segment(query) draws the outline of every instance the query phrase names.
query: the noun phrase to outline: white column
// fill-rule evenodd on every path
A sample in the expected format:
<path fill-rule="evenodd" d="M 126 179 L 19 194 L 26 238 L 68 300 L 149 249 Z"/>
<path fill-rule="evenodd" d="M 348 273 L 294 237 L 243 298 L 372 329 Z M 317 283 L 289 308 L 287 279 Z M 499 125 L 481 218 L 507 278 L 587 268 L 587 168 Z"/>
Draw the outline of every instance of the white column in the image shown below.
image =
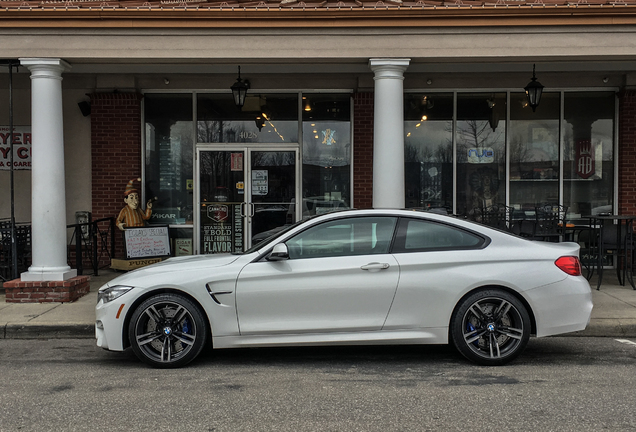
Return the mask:
<path fill-rule="evenodd" d="M 71 270 L 67 263 L 67 252 L 65 180 L 62 102 L 62 73 L 70 69 L 70 65 L 61 59 L 31 58 L 24 58 L 19 61 L 31 71 L 32 113 L 32 240 L 32 266 L 20 276 L 23 281 L 55 281 L 66 280 L 76 276 L 76 270 Z"/>
<path fill-rule="evenodd" d="M 374 141 L 373 164 L 373 208 L 392 208 L 397 209 L 405 207 L 405 174 L 404 155 L 403 74 L 410 63 L 410 59 L 370 59 L 369 66 L 374 73 L 375 88 L 374 95 Z"/>

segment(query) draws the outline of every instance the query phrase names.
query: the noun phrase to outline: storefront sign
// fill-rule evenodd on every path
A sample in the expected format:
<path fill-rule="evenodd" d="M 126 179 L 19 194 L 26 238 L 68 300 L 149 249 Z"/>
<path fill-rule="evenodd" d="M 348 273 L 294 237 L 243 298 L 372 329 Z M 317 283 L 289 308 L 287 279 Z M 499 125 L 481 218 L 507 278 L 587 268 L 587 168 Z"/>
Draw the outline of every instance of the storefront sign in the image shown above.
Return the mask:
<path fill-rule="evenodd" d="M 201 245 L 201 252 L 205 254 L 239 252 L 243 250 L 243 233 L 242 218 L 240 214 L 240 204 L 234 205 L 206 205 L 202 210 Z"/>
<path fill-rule="evenodd" d="M 595 153 L 593 144 L 588 140 L 581 140 L 576 143 L 576 172 L 579 177 L 586 179 L 592 176 L 595 172 Z"/>
<path fill-rule="evenodd" d="M 268 191 L 268 170 L 252 170 L 252 195 L 257 195 L 262 196 L 267 195 Z"/>
<path fill-rule="evenodd" d="M 323 138 L 322 143 L 322 144 L 331 145 L 336 144 L 335 136 L 336 132 L 336 130 L 328 129 L 322 131 Z"/>
<path fill-rule="evenodd" d="M 193 253 L 192 243 L 192 239 L 188 238 L 175 238 L 175 256 L 183 256 L 192 255 Z"/>
<path fill-rule="evenodd" d="M 13 168 L 17 170 L 31 170 L 31 143 L 32 139 L 30 126 L 14 126 L 13 141 Z M 11 167 L 10 140 L 11 135 L 9 126 L 0 126 L 0 170 L 10 170 Z"/>
<path fill-rule="evenodd" d="M 207 206 L 207 214 L 208 218 L 215 222 L 222 222 L 228 219 L 229 214 L 227 205 L 222 205 L 212 204 Z"/>
<path fill-rule="evenodd" d="M 231 171 L 243 171 L 243 154 L 242 152 L 240 153 L 231 153 Z"/>
<path fill-rule="evenodd" d="M 469 148 L 467 156 L 468 158 L 468 163 L 475 164 L 490 163 L 494 163 L 494 150 L 491 148 Z"/>

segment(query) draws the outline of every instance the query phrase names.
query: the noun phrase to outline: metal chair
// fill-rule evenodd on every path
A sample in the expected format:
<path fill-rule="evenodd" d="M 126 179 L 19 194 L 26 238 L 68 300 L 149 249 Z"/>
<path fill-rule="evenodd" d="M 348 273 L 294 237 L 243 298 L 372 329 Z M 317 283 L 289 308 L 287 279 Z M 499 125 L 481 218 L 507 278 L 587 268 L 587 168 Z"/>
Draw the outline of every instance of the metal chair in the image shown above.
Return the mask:
<path fill-rule="evenodd" d="M 481 209 L 481 223 L 488 226 L 506 231 L 510 231 L 512 226 L 512 216 L 513 208 L 502 204 L 497 204 Z"/>
<path fill-rule="evenodd" d="M 541 206 L 535 207 L 535 215 L 536 221 L 533 235 L 533 239 L 545 241 L 553 241 L 560 242 L 565 234 L 566 222 L 567 206 L 556 204 L 546 204 Z"/>

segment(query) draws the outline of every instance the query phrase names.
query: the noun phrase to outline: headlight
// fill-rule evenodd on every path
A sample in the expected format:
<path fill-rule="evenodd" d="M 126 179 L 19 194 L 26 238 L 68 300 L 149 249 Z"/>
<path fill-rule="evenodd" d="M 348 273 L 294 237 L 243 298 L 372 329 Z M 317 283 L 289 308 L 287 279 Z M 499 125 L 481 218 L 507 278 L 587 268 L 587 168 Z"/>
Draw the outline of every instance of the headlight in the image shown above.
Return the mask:
<path fill-rule="evenodd" d="M 121 296 L 132 289 L 134 287 L 127 286 L 115 285 L 115 286 L 104 288 L 100 288 L 98 292 L 98 297 L 97 301 L 103 300 L 105 304 L 106 303 L 114 300 Z"/>

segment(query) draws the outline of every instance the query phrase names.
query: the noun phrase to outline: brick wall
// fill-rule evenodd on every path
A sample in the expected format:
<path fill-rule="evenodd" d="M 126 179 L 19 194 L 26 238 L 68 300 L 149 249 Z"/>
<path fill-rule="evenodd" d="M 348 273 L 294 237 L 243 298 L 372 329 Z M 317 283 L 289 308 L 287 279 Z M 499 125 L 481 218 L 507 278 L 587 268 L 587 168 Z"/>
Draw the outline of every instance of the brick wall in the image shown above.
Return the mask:
<path fill-rule="evenodd" d="M 354 134 L 353 157 L 353 192 L 354 196 L 353 207 L 361 209 L 372 207 L 373 177 L 373 134 L 374 96 L 372 92 L 367 93 L 355 93 L 353 97 L 354 107 L 353 130 Z"/>
<path fill-rule="evenodd" d="M 6 282 L 3 284 L 6 294 L 6 302 L 11 303 L 22 303 L 73 302 L 89 292 L 90 288 L 90 278 L 87 276 L 78 276 L 65 281 L 28 281 L 24 282 L 19 279 Z"/>
<path fill-rule="evenodd" d="M 619 162 L 618 173 L 619 177 L 618 192 L 618 196 L 619 214 L 636 214 L 636 90 L 626 90 L 619 95 Z"/>
<path fill-rule="evenodd" d="M 125 205 L 123 198 L 125 187 L 129 180 L 140 177 L 142 172 L 141 159 L 141 103 L 142 95 L 134 93 L 93 93 L 91 97 L 91 130 L 92 152 L 92 220 L 109 217 L 117 217 L 118 213 Z M 124 258 L 122 236 L 118 231 L 116 242 L 117 246 L 116 257 Z M 137 182 L 135 187 L 142 187 Z"/>

